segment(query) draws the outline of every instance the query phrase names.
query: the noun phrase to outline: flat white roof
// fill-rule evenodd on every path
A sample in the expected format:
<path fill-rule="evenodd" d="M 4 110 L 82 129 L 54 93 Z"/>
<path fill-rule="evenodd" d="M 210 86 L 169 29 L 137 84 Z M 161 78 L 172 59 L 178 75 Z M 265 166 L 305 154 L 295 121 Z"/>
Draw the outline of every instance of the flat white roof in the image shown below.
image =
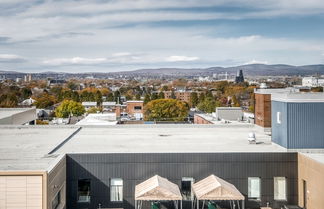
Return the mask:
<path fill-rule="evenodd" d="M 254 89 L 254 93 L 259 94 L 269 94 L 282 93 L 299 92 L 299 89 L 293 88 L 289 87 L 291 88 L 259 88 Z"/>
<path fill-rule="evenodd" d="M 210 125 L 184 124 L 165 124 L 161 125 L 120 125 L 104 127 L 100 126 L 26 126 L 0 126 L 0 171 L 49 170 L 61 155 L 72 153 L 190 153 L 245 152 L 287 152 L 286 149 L 271 142 L 271 137 L 265 134 L 263 130 L 258 128 L 253 125 L 225 124 Z M 249 144 L 248 139 L 248 133 L 255 132 L 257 144 Z"/>
<path fill-rule="evenodd" d="M 324 93 L 320 92 L 301 92 L 297 93 L 284 93 L 278 94 L 280 93 L 274 94 L 273 94 L 271 99 L 272 101 L 289 102 L 303 103 L 312 102 L 324 102 Z"/>
<path fill-rule="evenodd" d="M 41 171 L 47 170 L 59 155 L 58 154 L 48 155 L 52 150 L 77 130 L 77 127 L 53 126 L 0 126 L 0 171 L 16 171 L 37 170 Z"/>
<path fill-rule="evenodd" d="M 236 125 L 228 126 L 227 124 L 211 125 L 167 125 L 123 125 L 99 128 L 97 127 L 85 127 L 62 147 L 56 153 L 64 153 L 174 153 L 197 152 L 286 152 L 286 149 L 275 144 L 271 144 L 271 137 L 252 125 L 248 126 L 242 125 Z M 248 139 L 248 135 L 251 131 L 255 133 L 258 144 L 249 144 Z"/>

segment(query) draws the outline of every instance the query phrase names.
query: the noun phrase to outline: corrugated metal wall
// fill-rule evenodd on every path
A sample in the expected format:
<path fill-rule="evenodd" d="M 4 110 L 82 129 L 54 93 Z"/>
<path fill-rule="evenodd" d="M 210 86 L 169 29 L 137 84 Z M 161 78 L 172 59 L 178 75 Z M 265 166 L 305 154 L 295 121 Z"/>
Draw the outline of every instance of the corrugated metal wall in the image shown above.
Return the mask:
<path fill-rule="evenodd" d="M 289 204 L 297 204 L 297 153 L 174 153 L 170 154 L 162 153 L 138 153 L 136 154 L 68 154 L 67 159 L 67 209 L 85 209 L 83 208 L 96 209 L 99 203 L 104 208 L 134 208 L 134 195 L 135 185 L 151 177 L 156 174 L 167 178 L 180 186 L 182 177 L 193 177 L 197 182 L 211 174 L 214 174 L 232 183 L 246 196 L 248 192 L 248 177 L 261 177 L 262 181 L 262 207 L 268 202 L 273 206 L 278 207 L 284 203 L 274 202 L 273 197 L 273 177 L 280 176 L 287 177 L 288 181 L 288 200 Z M 109 183 L 110 178 L 122 178 L 124 182 L 124 200 L 122 204 L 115 204 L 109 201 L 110 194 Z M 87 179 L 91 179 L 91 203 L 77 203 L 77 185 L 78 179 Z M 248 201 L 246 206 L 253 207 L 259 207 L 259 202 Z M 187 208 L 191 204 L 187 203 Z"/>
<path fill-rule="evenodd" d="M 272 117 L 271 119 L 272 127 L 272 141 L 282 146 L 287 148 L 288 147 L 287 132 L 287 103 L 282 102 L 272 101 L 271 107 L 272 107 L 271 113 Z M 277 121 L 277 112 L 281 112 L 281 124 L 278 124 Z"/>
<path fill-rule="evenodd" d="M 324 148 L 324 103 L 288 103 L 288 136 L 289 148 L 295 149 L 310 148 Z"/>
<path fill-rule="evenodd" d="M 288 103 L 282 102 L 272 101 L 272 141 L 284 147 L 292 149 L 308 149 L 313 148 L 317 149 L 324 148 L 324 103 Z M 280 124 L 277 123 L 277 112 L 282 112 L 282 123 Z"/>

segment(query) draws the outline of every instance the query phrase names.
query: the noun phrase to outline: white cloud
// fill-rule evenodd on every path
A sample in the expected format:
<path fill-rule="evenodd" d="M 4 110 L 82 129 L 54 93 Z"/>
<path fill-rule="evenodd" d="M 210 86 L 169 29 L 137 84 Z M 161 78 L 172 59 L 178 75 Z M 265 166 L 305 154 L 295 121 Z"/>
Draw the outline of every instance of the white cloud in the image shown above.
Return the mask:
<path fill-rule="evenodd" d="M 81 65 L 98 64 L 103 63 L 107 61 L 107 59 L 105 58 L 86 58 L 78 57 L 74 57 L 72 58 L 62 58 L 52 59 L 44 60 L 43 62 L 44 64 L 53 65 L 59 65 L 72 64 Z"/>
<path fill-rule="evenodd" d="M 184 62 L 191 61 L 195 61 L 199 60 L 199 57 L 182 56 L 181 56 L 170 56 L 166 58 L 165 57 L 165 61 L 170 62 Z"/>
<path fill-rule="evenodd" d="M 22 62 L 26 61 L 25 58 L 24 58 L 21 56 L 13 54 L 0 54 L 0 62 Z"/>
<path fill-rule="evenodd" d="M 254 60 L 249 61 L 245 63 L 244 64 L 244 65 L 255 64 L 269 64 L 269 62 L 267 61 L 263 61 L 252 59 Z"/>

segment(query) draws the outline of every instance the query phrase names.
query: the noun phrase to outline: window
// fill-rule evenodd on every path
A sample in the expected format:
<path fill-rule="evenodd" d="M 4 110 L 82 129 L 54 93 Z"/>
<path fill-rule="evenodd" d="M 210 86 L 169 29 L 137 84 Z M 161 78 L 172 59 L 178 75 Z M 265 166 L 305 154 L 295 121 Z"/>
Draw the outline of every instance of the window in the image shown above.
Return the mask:
<path fill-rule="evenodd" d="M 282 119 L 281 118 L 281 112 L 277 112 L 277 123 L 280 124 L 281 124 Z"/>
<path fill-rule="evenodd" d="M 134 110 L 141 110 L 143 108 L 140 106 L 134 106 Z"/>
<path fill-rule="evenodd" d="M 61 203 L 61 191 L 59 191 L 56 195 L 52 202 L 52 209 L 57 209 Z"/>
<path fill-rule="evenodd" d="M 119 178 L 114 178 L 110 180 L 110 200 L 112 201 L 121 202 L 123 199 L 123 180 Z"/>
<path fill-rule="evenodd" d="M 277 200 L 283 200 L 283 201 L 287 200 L 287 185 L 286 178 L 284 177 L 274 177 L 274 199 Z"/>
<path fill-rule="evenodd" d="M 249 177 L 248 180 L 248 198 L 254 200 L 261 200 L 261 179 L 258 177 Z"/>
<path fill-rule="evenodd" d="M 91 187 L 90 183 L 90 179 L 82 179 L 78 180 L 78 202 L 90 202 L 90 191 Z"/>
<path fill-rule="evenodd" d="M 182 195 L 184 200 L 193 200 L 192 185 L 194 183 L 194 179 L 190 177 L 183 177 L 181 183 L 181 189 Z"/>

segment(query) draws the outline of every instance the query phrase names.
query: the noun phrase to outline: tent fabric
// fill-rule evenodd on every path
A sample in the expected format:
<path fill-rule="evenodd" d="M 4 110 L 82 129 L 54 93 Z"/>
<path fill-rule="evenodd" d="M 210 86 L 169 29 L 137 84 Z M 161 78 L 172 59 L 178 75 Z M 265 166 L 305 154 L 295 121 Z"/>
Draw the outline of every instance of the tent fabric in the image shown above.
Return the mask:
<path fill-rule="evenodd" d="M 182 196 L 179 189 L 178 185 L 175 184 L 171 182 L 165 178 L 156 175 L 139 184 L 135 186 L 135 200 L 155 201 L 158 200 L 182 200 Z"/>
<path fill-rule="evenodd" d="M 239 192 L 235 186 L 224 180 L 214 175 L 210 175 L 204 179 L 194 184 L 193 184 L 192 188 L 195 195 L 198 200 L 243 200 L 245 199 L 243 195 Z"/>

